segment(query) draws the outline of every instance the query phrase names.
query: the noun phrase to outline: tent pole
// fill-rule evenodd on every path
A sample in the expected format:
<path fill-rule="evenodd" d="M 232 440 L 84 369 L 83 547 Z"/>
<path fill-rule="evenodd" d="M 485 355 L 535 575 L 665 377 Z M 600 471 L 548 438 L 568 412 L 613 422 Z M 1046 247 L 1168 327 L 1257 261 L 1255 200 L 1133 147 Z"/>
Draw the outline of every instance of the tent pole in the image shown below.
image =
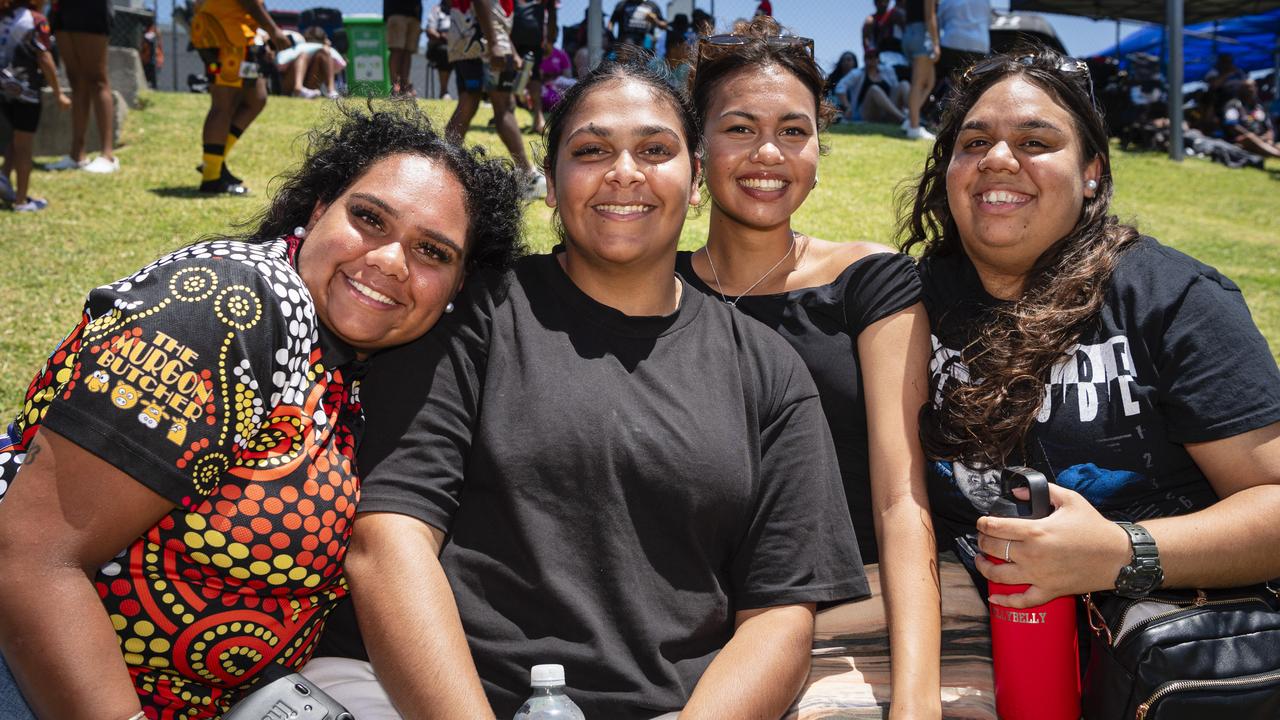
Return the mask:
<path fill-rule="evenodd" d="M 1121 21 L 1118 17 L 1115 21 L 1115 43 L 1117 67 L 1122 59 L 1122 55 L 1120 47 L 1121 41 Z"/>
<path fill-rule="evenodd" d="M 1168 43 L 1168 113 L 1170 125 L 1170 159 L 1180 163 L 1185 156 L 1182 125 L 1183 121 L 1183 99 L 1182 92 L 1184 68 L 1183 55 L 1183 0 L 1167 0 L 1166 4 Z"/>
<path fill-rule="evenodd" d="M 587 40 L 589 55 L 589 64 L 592 69 L 601 62 L 603 54 L 602 26 L 603 22 L 602 0 L 589 0 L 587 19 L 588 26 L 587 31 Z"/>

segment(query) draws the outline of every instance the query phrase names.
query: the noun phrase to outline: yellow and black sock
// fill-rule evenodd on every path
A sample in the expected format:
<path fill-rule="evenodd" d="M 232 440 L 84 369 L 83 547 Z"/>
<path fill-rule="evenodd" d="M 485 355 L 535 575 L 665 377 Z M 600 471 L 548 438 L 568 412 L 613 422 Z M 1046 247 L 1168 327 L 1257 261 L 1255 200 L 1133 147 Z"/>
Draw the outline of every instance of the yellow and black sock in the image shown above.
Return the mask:
<path fill-rule="evenodd" d="M 227 146 L 220 144 L 203 144 L 203 158 L 202 181 L 207 183 L 217 180 L 221 177 Z"/>
<path fill-rule="evenodd" d="M 244 131 L 244 129 L 232 125 L 230 128 L 228 136 L 226 140 L 225 149 L 225 155 L 229 155 L 233 148 L 240 138 Z"/>

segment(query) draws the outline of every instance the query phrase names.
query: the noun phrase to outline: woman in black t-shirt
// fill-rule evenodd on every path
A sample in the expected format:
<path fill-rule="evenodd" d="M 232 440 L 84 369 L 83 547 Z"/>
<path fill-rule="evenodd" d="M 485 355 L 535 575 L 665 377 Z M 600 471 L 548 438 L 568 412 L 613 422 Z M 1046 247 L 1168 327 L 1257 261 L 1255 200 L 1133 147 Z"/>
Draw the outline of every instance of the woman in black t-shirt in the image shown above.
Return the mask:
<path fill-rule="evenodd" d="M 776 334 L 693 289 L 675 273 L 676 248 L 688 207 L 698 201 L 697 127 L 687 100 L 646 65 L 605 64 L 569 91 L 549 116 L 545 169 L 564 244 L 552 254 L 527 258 L 507 275 L 468 279 L 467 298 L 444 330 L 385 358 L 409 384 L 365 386 L 372 421 L 360 461 L 366 476 L 348 570 L 359 598 L 358 612 L 375 670 L 398 707 L 449 707 L 457 718 L 510 717 L 529 693 L 529 667 L 544 662 L 564 665 L 569 695 L 590 718 L 643 720 L 674 711 L 687 718 L 780 717 L 808 673 L 815 604 L 868 595 L 843 499 L 832 445 L 813 383 L 800 360 Z"/>
<path fill-rule="evenodd" d="M 893 663 L 891 717 L 937 717 L 939 713 L 939 591 L 916 416 L 926 397 L 928 329 L 913 259 L 871 242 L 829 242 L 794 230 L 792 218 L 817 182 L 820 136 L 835 112 L 823 99 L 823 77 L 804 38 L 776 39 L 782 30 L 772 18 L 757 18 L 734 29 L 739 44 L 703 44 L 691 92 L 702 126 L 706 183 L 712 199 L 707 246 L 681 257 L 678 267 L 695 287 L 765 323 L 795 347 L 813 375 L 836 446 L 849 511 L 867 571 L 885 581 L 869 605 L 878 619 L 870 625 L 829 629 L 824 617 L 819 620 L 820 636 L 884 634 L 886 614 L 895 620 L 888 628 Z M 858 668 L 884 698 L 890 678 L 864 664 Z"/>
<path fill-rule="evenodd" d="M 972 67 L 960 80 L 902 228 L 907 248 L 920 247 L 926 302 L 934 328 L 933 393 L 922 419 L 922 437 L 931 465 L 930 497 L 940 535 L 971 551 L 975 532 L 979 552 L 1011 562 L 997 566 L 978 554 L 975 569 L 994 582 L 1031 585 L 1024 593 L 990 599 L 1008 607 L 1033 607 L 1055 597 L 1116 588 L 1136 597 L 1160 587 L 1227 587 L 1279 576 L 1280 504 L 1280 372 L 1237 287 L 1215 270 L 1143 236 L 1108 213 L 1112 190 L 1107 137 L 1084 63 L 1045 50 L 1025 56 L 1001 55 Z M 1027 464 L 1049 476 L 1055 513 L 1043 520 L 983 518 L 998 490 L 996 468 Z M 1154 539 L 1159 566 L 1134 563 L 1134 545 L 1149 546 L 1141 527 Z"/>

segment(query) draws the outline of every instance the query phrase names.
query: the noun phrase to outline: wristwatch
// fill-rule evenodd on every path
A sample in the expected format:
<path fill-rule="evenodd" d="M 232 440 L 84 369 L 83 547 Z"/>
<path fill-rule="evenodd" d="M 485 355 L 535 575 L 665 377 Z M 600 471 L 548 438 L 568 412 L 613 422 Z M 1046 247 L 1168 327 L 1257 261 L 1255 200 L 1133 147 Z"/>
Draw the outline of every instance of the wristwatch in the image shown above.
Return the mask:
<path fill-rule="evenodd" d="M 1132 554 L 1130 563 L 1121 568 L 1115 583 L 1115 593 L 1123 597 L 1137 599 L 1145 597 L 1151 592 L 1159 588 L 1164 576 L 1155 540 L 1141 525 L 1125 522 L 1116 522 L 1129 536 Z"/>

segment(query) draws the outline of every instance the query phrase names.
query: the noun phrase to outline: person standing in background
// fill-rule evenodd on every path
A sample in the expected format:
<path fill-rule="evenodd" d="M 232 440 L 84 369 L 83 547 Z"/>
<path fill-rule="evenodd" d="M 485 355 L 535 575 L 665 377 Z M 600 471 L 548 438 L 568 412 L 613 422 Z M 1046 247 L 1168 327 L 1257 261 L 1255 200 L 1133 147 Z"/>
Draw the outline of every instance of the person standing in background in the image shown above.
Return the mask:
<path fill-rule="evenodd" d="M 770 0 L 760 0 L 760 1 L 755 12 L 755 16 L 772 16 L 773 12 L 772 5 Z"/>
<path fill-rule="evenodd" d="M 161 36 L 154 22 L 152 22 L 144 33 L 139 48 L 139 54 L 148 86 L 154 90 L 157 86 L 157 70 L 163 66 L 164 60 L 163 45 Z"/>
<path fill-rule="evenodd" d="M 909 0 L 905 3 L 906 19 L 902 42 L 903 50 L 911 64 L 911 89 L 909 97 L 909 115 L 902 125 L 909 139 L 933 140 L 935 136 L 921 125 L 920 113 L 932 90 L 935 80 L 935 66 L 940 54 L 940 46 L 937 11 L 938 0 Z"/>
<path fill-rule="evenodd" d="M 49 19 L 71 89 L 72 113 L 72 132 L 70 154 L 46 167 L 52 170 L 82 169 L 96 174 L 109 174 L 119 169 L 119 163 L 114 154 L 113 137 L 113 103 L 107 72 L 107 47 L 114 14 L 111 0 L 54 0 L 51 5 Z M 100 155 L 91 162 L 86 158 L 85 141 L 91 108 L 96 118 L 100 142 Z"/>
<path fill-rule="evenodd" d="M 893 68 L 897 78 L 910 81 L 910 63 L 902 52 L 902 39 L 905 26 L 905 14 L 901 6 L 895 3 L 891 6 L 890 0 L 875 0 L 875 11 L 865 19 L 862 31 L 862 39 L 865 66 L 867 55 L 875 51 L 881 62 Z"/>
<path fill-rule="evenodd" d="M 965 70 L 980 59 L 990 54 L 990 37 L 991 5 L 990 0 L 938 0 L 938 21 L 941 50 L 937 66 L 937 73 L 944 83 L 955 72 Z"/>
<path fill-rule="evenodd" d="M 616 38 L 619 43 L 627 43 L 652 50 L 652 34 L 655 28 L 667 29 L 668 25 L 657 4 L 648 0 L 620 0 L 615 7 L 606 26 L 610 33 L 616 33 Z"/>
<path fill-rule="evenodd" d="M 387 42 L 392 85 L 392 96 L 417 97 L 410 79 L 413 56 L 417 50 L 422 29 L 422 20 L 423 6 L 421 0 L 383 0 L 383 16 L 386 24 Z"/>
<path fill-rule="evenodd" d="M 32 150 L 41 112 L 42 88 L 47 78 L 61 111 L 71 108 L 71 103 L 60 87 L 50 49 L 53 43 L 47 19 L 30 8 L 31 0 L 0 0 L 0 113 L 12 127 L 12 137 L 6 146 L 0 146 L 4 160 L 0 173 L 0 199 L 10 204 L 14 212 L 37 212 L 47 207 L 47 200 L 28 196 L 28 187 L 32 164 Z M 15 176 L 12 185 L 9 180 L 11 172 Z"/>
<path fill-rule="evenodd" d="M 247 195 L 249 189 L 226 167 L 225 159 L 244 132 L 265 107 L 267 100 L 267 89 L 260 65 L 264 58 L 256 51 L 251 54 L 258 28 L 265 30 L 276 50 L 285 50 L 292 42 L 275 23 L 260 0 L 199 0 L 191 22 L 191 41 L 205 64 L 207 73 L 213 79 L 209 88 L 211 104 L 202 129 L 203 155 L 201 193 Z"/>
<path fill-rule="evenodd" d="M 546 179 L 531 165 L 514 113 L 513 85 L 521 60 L 515 54 L 510 37 L 514 6 L 512 0 L 452 0 L 449 35 L 449 58 L 456 73 L 459 101 L 447 124 L 446 135 L 453 143 L 462 144 L 481 101 L 482 94 L 487 91 L 493 108 L 497 131 L 517 167 L 524 173 L 527 180 L 526 195 L 530 197 L 546 197 Z"/>
<path fill-rule="evenodd" d="M 437 71 L 440 88 L 439 97 L 446 100 L 452 99 L 448 91 L 448 86 L 452 68 L 449 58 L 447 37 L 450 25 L 450 0 L 442 0 L 438 4 L 434 5 L 428 14 L 425 30 L 428 37 L 426 55 L 429 65 Z"/>
<path fill-rule="evenodd" d="M 556 0 L 514 0 L 511 38 L 517 55 L 526 63 L 532 55 L 533 65 L 527 86 L 530 100 L 530 109 L 533 119 L 529 130 L 535 134 L 542 134 L 544 124 L 542 98 L 542 78 L 541 67 L 543 59 L 554 45 L 557 27 Z"/>

